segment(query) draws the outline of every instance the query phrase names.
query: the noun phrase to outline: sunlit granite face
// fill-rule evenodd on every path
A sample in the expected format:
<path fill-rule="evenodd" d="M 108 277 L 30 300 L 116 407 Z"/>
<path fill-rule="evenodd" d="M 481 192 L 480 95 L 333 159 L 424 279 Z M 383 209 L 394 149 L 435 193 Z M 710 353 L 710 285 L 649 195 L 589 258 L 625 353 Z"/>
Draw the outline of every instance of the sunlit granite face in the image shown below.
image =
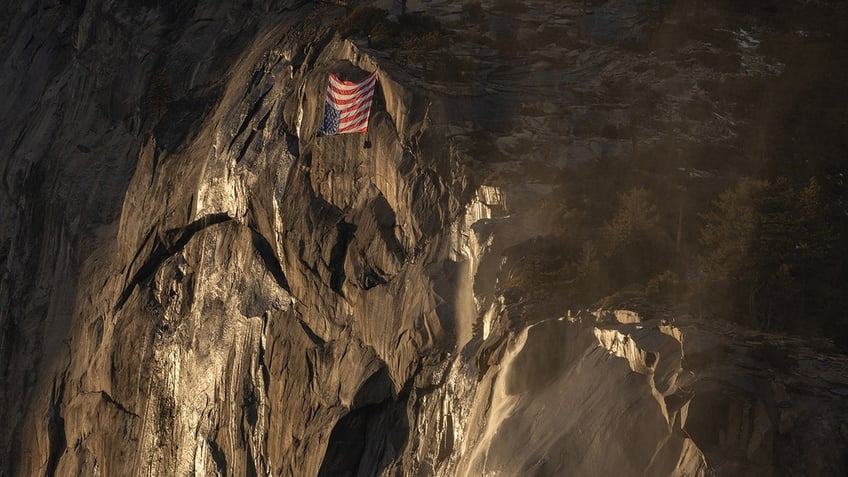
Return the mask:
<path fill-rule="evenodd" d="M 838 337 L 839 278 L 848 199 L 844 180 L 846 6 L 840 2 L 534 1 L 176 2 L 96 0 L 85 2 L 17 2 L 0 8 L 0 91 L 0 370 L 0 475 L 548 476 L 561 475 L 844 475 L 848 470 L 848 361 L 824 335 Z M 329 73 L 378 74 L 368 133 L 318 137 Z M 739 262 L 738 274 L 717 285 L 709 280 Z M 778 231 L 761 226 L 773 217 L 786 218 Z M 723 235 L 700 232 L 724 224 Z M 755 235 L 762 249 L 744 248 Z"/>

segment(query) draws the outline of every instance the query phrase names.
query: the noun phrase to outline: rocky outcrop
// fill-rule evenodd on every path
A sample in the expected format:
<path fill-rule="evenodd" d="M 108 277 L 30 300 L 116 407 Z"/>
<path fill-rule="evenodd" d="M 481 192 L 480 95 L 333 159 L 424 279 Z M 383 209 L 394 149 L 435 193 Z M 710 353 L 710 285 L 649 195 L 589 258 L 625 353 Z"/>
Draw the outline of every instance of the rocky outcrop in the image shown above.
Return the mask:
<path fill-rule="evenodd" d="M 487 475 L 497 471 L 510 475 L 707 475 L 706 461 L 695 443 L 683 430 L 689 396 L 678 388 L 679 377 L 684 372 L 681 366 L 682 350 L 676 328 L 654 322 L 631 326 L 588 326 L 579 320 L 560 319 L 540 322 L 527 328 L 516 336 L 496 368 L 491 369 L 487 375 L 493 382 L 489 401 L 478 401 L 478 407 L 488 406 L 479 441 L 464 463 L 464 475 Z"/>
<path fill-rule="evenodd" d="M 503 40 L 542 36 L 540 12 L 548 12 L 556 29 L 572 26 L 585 7 L 539 1 L 539 10 L 494 15 L 476 27 L 481 38 L 455 42 L 453 58 L 439 58 L 416 48 L 380 52 L 365 38 L 344 38 L 336 31 L 348 12 L 341 6 L 299 1 L 96 2 L 21 2 L 2 11 L 4 64 L 0 82 L 9 99 L 0 104 L 1 203 L 0 210 L 0 423 L 0 475 L 680 475 L 845 472 L 845 361 L 800 342 L 730 333 L 701 322 L 643 320 L 634 312 L 616 311 L 555 318 L 504 303 L 502 250 L 532 237 L 543 228 L 526 213 L 552 185 L 538 179 L 537 161 L 570 138 L 552 163 L 563 165 L 624 147 L 626 141 L 594 134 L 626 127 L 623 107 L 566 104 L 590 99 L 575 88 L 550 101 L 549 88 L 562 85 L 562 54 L 585 89 L 602 88 L 603 77 L 632 68 L 632 57 L 614 61 L 603 39 L 620 31 L 617 17 L 591 31 L 592 49 L 575 57 L 560 41 L 526 54 L 534 75 L 516 77 L 515 54 Z M 377 72 L 379 86 L 367 136 L 316 137 L 330 71 Z M 438 1 L 430 11 L 459 31 L 472 11 Z M 709 118 L 705 142 L 720 141 L 727 129 Z M 638 83 L 654 81 L 649 71 L 667 60 L 647 57 Z M 757 74 L 771 75 L 775 64 L 751 59 Z M 664 106 L 691 100 L 683 86 Z M 665 124 L 646 123 L 651 138 L 665 130 Z M 769 386 L 752 386 L 752 376 Z"/>
<path fill-rule="evenodd" d="M 695 377 L 688 386 L 693 395 L 689 406 L 686 430 L 699 445 L 719 475 L 840 475 L 848 466 L 848 458 L 843 451 L 846 441 L 846 392 L 845 355 L 828 352 L 827 341 L 813 341 L 756 332 L 707 321 L 689 320 L 678 324 L 685 337 L 686 351 L 685 366 Z"/>

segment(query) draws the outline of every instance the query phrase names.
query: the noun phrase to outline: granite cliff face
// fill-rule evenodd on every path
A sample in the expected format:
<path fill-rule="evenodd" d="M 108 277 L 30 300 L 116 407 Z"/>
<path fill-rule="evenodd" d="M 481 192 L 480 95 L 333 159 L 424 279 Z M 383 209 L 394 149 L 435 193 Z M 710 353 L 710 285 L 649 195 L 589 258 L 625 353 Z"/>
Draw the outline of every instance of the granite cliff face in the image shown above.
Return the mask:
<path fill-rule="evenodd" d="M 338 34 L 349 8 L 305 1 L 181 2 L 66 1 L 21 3 L 3 7 L 0 121 L 0 224 L 0 423 L 0 475 L 468 475 L 840 475 L 848 471 L 848 363 L 824 344 L 725 327 L 707 321 L 614 311 L 542 313 L 528 301 L 505 301 L 506 249 L 546 232 L 532 212 L 555 185 L 545 181 L 541 160 L 559 168 L 674 138 L 700 148 L 725 141 L 744 120 L 729 113 L 692 117 L 685 105 L 708 100 L 714 92 L 690 86 L 735 75 L 766 82 L 784 67 L 779 58 L 760 54 L 734 24 L 729 44 L 701 45 L 708 57 L 740 54 L 746 67 L 725 74 L 713 65 L 622 49 L 618 43 L 667 32 L 698 3 L 606 2 L 590 13 L 583 2 L 528 2 L 530 9 L 483 1 L 484 18 L 453 2 L 407 3 L 441 22 L 438 35 L 451 35 L 450 51 L 410 46 L 389 51 L 376 39 Z M 378 88 L 368 134 L 318 137 L 328 72 L 378 72 Z M 673 92 L 650 104 L 624 104 L 611 92 L 625 79 L 633 91 L 659 81 Z M 538 47 L 517 50 L 505 44 L 515 39 Z M 615 132 L 636 129 L 632 140 Z"/>

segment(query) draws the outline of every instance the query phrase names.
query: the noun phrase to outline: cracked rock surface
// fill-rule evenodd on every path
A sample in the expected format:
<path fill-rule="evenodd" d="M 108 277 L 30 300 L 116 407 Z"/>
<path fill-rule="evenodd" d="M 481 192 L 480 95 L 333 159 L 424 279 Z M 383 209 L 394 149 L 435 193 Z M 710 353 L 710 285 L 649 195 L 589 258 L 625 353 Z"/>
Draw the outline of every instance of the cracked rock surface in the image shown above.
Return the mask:
<path fill-rule="evenodd" d="M 506 306 L 497 279 L 504 249 L 542 232 L 522 219 L 550 188 L 539 160 L 561 167 L 634 147 L 650 148 L 672 137 L 694 150 L 725 146 L 751 114 L 717 98 L 711 82 L 769 78 L 781 72 L 782 62 L 757 50 L 756 32 L 725 24 L 724 43 L 693 42 L 679 58 L 622 49 L 612 43 L 655 34 L 658 42 L 674 39 L 674 22 L 665 23 L 656 2 L 604 1 L 589 18 L 586 2 L 531 1 L 529 9 L 494 14 L 472 25 L 458 2 L 409 2 L 409 10 L 425 10 L 456 35 L 449 64 L 435 52 L 379 50 L 366 39 L 337 33 L 348 12 L 343 5 L 296 0 L 158 2 L 25 0 L 0 6 L 0 90 L 0 344 L 0 476 L 67 475 L 479 476 L 618 475 L 844 475 L 848 470 L 848 360 L 803 342 L 681 318 L 675 323 L 622 310 L 527 316 Z M 367 135 L 318 136 L 328 73 L 378 71 L 378 89 Z M 617 92 L 633 90 L 652 98 L 648 85 L 668 94 L 627 105 Z M 712 63 L 730 47 L 744 65 L 723 70 Z M 691 104 L 711 101 L 728 109 L 703 116 Z M 511 40 L 541 45 L 528 52 L 508 48 Z M 687 15 L 692 2 L 678 2 L 675 14 Z M 482 2 L 495 13 L 503 2 Z M 691 67 L 685 55 L 703 58 Z"/>

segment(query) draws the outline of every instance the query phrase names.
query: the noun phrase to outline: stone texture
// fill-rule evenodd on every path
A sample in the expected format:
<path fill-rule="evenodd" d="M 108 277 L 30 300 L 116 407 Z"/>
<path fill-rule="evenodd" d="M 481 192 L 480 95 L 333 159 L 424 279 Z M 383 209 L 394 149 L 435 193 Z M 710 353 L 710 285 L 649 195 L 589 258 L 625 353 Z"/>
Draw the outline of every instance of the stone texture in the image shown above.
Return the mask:
<path fill-rule="evenodd" d="M 514 321 L 497 285 L 502 249 L 534 236 L 540 227 L 521 221 L 534 198 L 548 190 L 535 166 L 541 157 L 561 166 L 633 147 L 615 131 L 638 128 L 643 146 L 672 136 L 711 145 L 733 135 L 736 117 L 723 109 L 706 118 L 687 117 L 686 104 L 711 98 L 698 82 L 738 76 L 763 79 L 780 72 L 780 61 L 757 52 L 752 39 L 734 29 L 732 45 L 687 45 L 703 54 L 741 54 L 745 67 L 729 72 L 614 47 L 655 22 L 653 10 L 630 2 L 610 2 L 606 14 L 587 21 L 584 3 L 536 2 L 520 15 L 493 15 L 478 32 L 497 46 L 457 41 L 455 52 L 469 55 L 468 72 L 404 50 L 394 56 L 335 34 L 346 8 L 305 1 L 173 2 L 15 1 L 0 9 L 0 50 L 5 51 L 0 83 L 6 99 L 0 103 L 0 225 L 0 423 L 0 475 L 709 475 L 845 474 L 847 362 L 805 343 L 694 321 L 664 322 L 623 310 L 565 318 L 527 316 Z M 363 136 L 316 137 L 328 73 L 342 68 L 378 71 L 379 89 L 365 148 Z M 669 93 L 645 112 L 600 94 L 625 76 L 634 90 L 656 82 Z M 562 29 L 561 40 L 530 51 L 506 51 L 502 41 L 536 39 L 547 22 Z M 449 22 L 462 16 L 453 2 L 409 3 Z M 496 187 L 486 180 L 497 172 L 513 176 Z"/>

